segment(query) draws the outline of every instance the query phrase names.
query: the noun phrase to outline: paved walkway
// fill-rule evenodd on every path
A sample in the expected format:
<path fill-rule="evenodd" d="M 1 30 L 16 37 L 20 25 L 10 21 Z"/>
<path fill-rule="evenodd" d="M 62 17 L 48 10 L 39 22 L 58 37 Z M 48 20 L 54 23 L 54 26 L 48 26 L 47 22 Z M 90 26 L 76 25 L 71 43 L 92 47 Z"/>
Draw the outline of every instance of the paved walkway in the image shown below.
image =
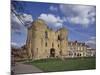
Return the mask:
<path fill-rule="evenodd" d="M 13 67 L 15 73 L 18 74 L 25 74 L 32 73 L 43 72 L 43 71 L 32 65 L 29 65 L 20 63 L 16 63 L 15 67 Z"/>

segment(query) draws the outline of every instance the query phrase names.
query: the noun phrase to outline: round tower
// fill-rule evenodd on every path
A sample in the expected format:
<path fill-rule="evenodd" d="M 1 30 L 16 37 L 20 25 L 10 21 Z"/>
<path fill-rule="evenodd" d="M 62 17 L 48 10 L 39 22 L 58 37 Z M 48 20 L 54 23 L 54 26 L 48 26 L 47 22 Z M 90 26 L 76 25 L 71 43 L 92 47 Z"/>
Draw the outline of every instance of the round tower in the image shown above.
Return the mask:
<path fill-rule="evenodd" d="M 65 57 L 67 54 L 68 42 L 68 30 L 64 28 L 62 28 L 59 30 L 59 34 L 60 46 L 60 55 Z"/>
<path fill-rule="evenodd" d="M 43 54 L 43 49 L 42 51 L 43 47 L 43 44 L 42 46 L 43 42 L 44 34 L 47 27 L 47 26 L 43 20 L 39 19 L 34 21 L 33 21 L 32 25 L 28 28 L 28 32 L 27 41 L 27 46 L 28 54 L 31 59 L 40 59 L 41 58 Z"/>

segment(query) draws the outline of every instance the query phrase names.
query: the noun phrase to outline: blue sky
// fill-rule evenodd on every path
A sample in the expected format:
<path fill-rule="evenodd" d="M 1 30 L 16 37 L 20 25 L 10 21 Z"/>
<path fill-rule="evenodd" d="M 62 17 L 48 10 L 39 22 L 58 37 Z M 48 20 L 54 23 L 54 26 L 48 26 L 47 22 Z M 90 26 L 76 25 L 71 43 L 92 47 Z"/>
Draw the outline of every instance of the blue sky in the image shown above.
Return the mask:
<path fill-rule="evenodd" d="M 64 27 L 69 31 L 68 35 L 68 39 L 69 41 L 73 41 L 77 40 L 81 42 L 85 42 L 87 44 L 91 45 L 91 47 L 95 47 L 96 41 L 95 42 L 96 38 L 96 7 L 94 6 L 78 5 L 67 4 L 63 4 L 47 3 L 33 2 L 17 1 L 12 1 L 12 4 L 15 5 L 14 8 L 16 13 L 19 14 L 21 19 L 23 20 L 24 24 L 21 24 L 18 18 L 12 13 L 11 14 L 11 30 L 12 28 L 11 33 L 11 41 L 13 45 L 16 45 L 20 47 L 21 46 L 25 44 L 27 37 L 27 28 L 29 24 L 36 19 L 42 19 L 47 23 L 48 27 L 49 27 L 55 30 L 56 29 L 58 29 Z"/>

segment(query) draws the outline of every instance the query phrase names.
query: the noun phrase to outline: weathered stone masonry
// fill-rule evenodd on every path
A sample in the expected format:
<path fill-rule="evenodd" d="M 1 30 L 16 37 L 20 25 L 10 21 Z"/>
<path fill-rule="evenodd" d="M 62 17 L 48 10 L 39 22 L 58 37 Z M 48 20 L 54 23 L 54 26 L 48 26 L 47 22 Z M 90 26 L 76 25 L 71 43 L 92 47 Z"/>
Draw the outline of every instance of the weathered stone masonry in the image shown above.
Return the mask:
<path fill-rule="evenodd" d="M 65 57 L 67 55 L 68 39 L 67 40 L 68 35 L 68 31 L 64 28 L 59 29 L 58 31 L 54 31 L 48 28 L 44 21 L 40 19 L 37 20 L 33 22 L 31 27 L 28 28 L 28 35 L 26 45 L 28 53 L 29 58 L 32 59 L 40 59 L 44 58 L 57 57 Z"/>

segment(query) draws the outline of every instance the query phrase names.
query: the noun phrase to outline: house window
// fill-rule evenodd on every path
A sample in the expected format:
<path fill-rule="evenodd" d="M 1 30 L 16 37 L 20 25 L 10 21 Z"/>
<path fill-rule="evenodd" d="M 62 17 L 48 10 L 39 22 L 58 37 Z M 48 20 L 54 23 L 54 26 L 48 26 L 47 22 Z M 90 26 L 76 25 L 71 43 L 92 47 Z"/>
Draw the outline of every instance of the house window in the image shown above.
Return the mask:
<path fill-rule="evenodd" d="M 81 55 L 82 54 L 78 55 L 81 56 Z"/>
<path fill-rule="evenodd" d="M 74 53 L 74 56 L 76 56 L 76 53 Z"/>
<path fill-rule="evenodd" d="M 80 56 L 79 52 L 77 55 L 78 56 Z"/>

